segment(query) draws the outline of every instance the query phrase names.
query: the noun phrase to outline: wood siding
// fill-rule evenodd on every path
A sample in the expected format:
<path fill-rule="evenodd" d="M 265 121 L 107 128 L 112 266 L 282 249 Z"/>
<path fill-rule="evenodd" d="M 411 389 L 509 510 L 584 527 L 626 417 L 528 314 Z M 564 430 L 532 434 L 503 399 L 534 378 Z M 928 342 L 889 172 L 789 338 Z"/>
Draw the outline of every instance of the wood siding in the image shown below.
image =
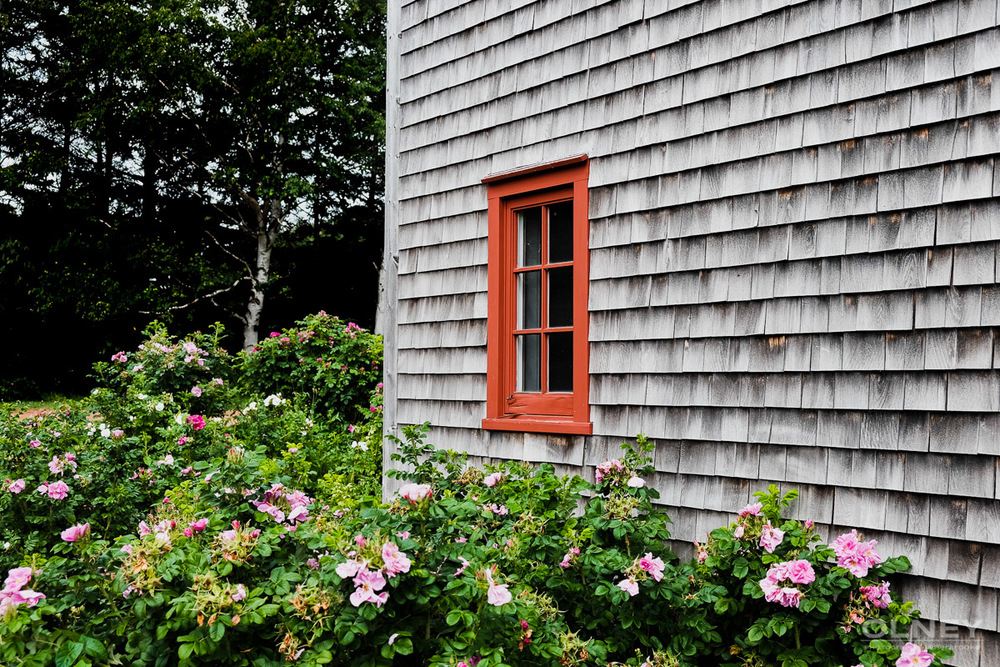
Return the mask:
<path fill-rule="evenodd" d="M 623 440 L 644 432 L 657 442 L 655 483 L 672 515 L 677 544 L 703 537 L 770 482 L 802 491 L 794 515 L 818 521 L 828 535 L 854 526 L 880 542 L 880 551 L 911 556 L 914 571 L 901 582 L 903 593 L 916 599 L 926 618 L 968 627 L 953 644 L 956 665 L 991 667 L 1000 653 L 1000 204 L 1000 28 L 998 0 L 397 0 L 391 19 L 390 158 L 387 237 L 399 246 L 388 354 L 387 426 L 432 421 L 432 441 L 479 457 L 549 461 L 587 476 Z M 487 227 L 486 174 L 583 153 L 590 159 L 590 310 L 592 437 L 554 437 L 481 431 L 486 399 Z"/>

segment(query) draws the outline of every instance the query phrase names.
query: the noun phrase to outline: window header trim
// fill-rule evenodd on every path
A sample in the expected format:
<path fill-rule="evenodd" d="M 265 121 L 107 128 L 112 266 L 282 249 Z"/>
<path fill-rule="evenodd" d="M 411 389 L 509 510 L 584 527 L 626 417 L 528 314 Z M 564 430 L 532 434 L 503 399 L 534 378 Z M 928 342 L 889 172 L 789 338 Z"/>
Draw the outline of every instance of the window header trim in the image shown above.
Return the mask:
<path fill-rule="evenodd" d="M 560 169 L 572 165 L 587 162 L 589 158 L 586 154 L 580 154 L 553 161 L 545 162 L 516 168 L 488 175 L 480 181 L 485 184 L 491 184 L 537 174 L 542 172 Z"/>

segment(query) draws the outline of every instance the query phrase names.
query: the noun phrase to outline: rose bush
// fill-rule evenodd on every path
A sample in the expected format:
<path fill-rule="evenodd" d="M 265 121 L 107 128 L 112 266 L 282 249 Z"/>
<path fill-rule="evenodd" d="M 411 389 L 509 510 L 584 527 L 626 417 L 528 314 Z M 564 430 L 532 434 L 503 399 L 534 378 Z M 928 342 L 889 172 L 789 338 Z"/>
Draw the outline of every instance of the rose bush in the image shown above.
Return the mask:
<path fill-rule="evenodd" d="M 294 485 L 269 478 L 265 449 L 230 448 L 221 456 L 191 466 L 197 472 L 170 488 L 133 533 L 108 543 L 84 525 L 65 526 L 53 555 L 28 564 L 46 598 L 17 607 L 2 632 L 1 656 L 12 664 L 29 658 L 43 664 L 59 652 L 85 665 L 101 660 L 102 651 L 135 665 L 288 664 L 553 665 L 715 665 L 724 664 L 843 665 L 938 664 L 946 652 L 868 638 L 857 624 L 890 620 L 903 625 L 914 616 L 912 605 L 894 600 L 882 577 L 906 565 L 902 559 L 881 559 L 872 543 L 848 532 L 829 547 L 818 544 L 813 525 L 781 520 L 780 510 L 793 497 L 768 490 L 729 527 L 717 529 L 689 563 L 678 563 L 665 548 L 667 519 L 646 482 L 651 446 L 642 439 L 596 469 L 596 483 L 556 475 L 551 466 L 508 462 L 483 469 L 468 466 L 464 456 L 424 445 L 422 429 L 410 428 L 397 459 L 408 470 L 390 472 L 406 482 L 391 502 L 342 507 L 321 503 Z"/>
<path fill-rule="evenodd" d="M 282 394 L 287 397 L 296 397 L 316 414 L 326 414 L 330 420 L 346 426 L 363 420 L 368 413 L 380 410 L 380 404 L 373 404 L 369 399 L 381 380 L 382 339 L 353 323 L 322 312 L 304 318 L 293 327 L 269 333 L 252 351 L 240 354 L 237 366 L 240 385 L 249 393 Z"/>
<path fill-rule="evenodd" d="M 889 576 L 908 567 L 906 558 L 883 558 L 876 543 L 852 530 L 823 545 L 814 525 L 781 517 L 794 495 L 771 488 L 738 513 L 735 523 L 713 531 L 690 562 L 681 562 L 667 549 L 669 520 L 650 484 L 652 445 L 642 437 L 594 469 L 594 482 L 558 475 L 552 466 L 507 461 L 475 468 L 463 454 L 438 450 L 424 441 L 426 427 L 406 427 L 390 476 L 404 483 L 388 502 L 381 502 L 381 387 L 377 381 L 380 341 L 367 332 L 321 313 L 269 338 L 250 354 L 230 357 L 215 344 L 220 332 L 175 341 L 156 326 L 145 344 L 98 367 L 102 384 L 87 403 L 28 419 L 0 414 L 0 566 L 7 577 L 0 595 L 0 664 L 21 665 L 374 665 L 407 664 L 456 667 L 513 665 L 752 666 L 940 665 L 948 651 L 905 643 L 889 634 L 917 617 L 911 603 L 897 599 Z"/>
<path fill-rule="evenodd" d="M 194 466 L 222 456 L 231 449 L 262 449 L 261 468 L 272 478 L 285 478 L 316 496 L 333 498 L 342 504 L 355 503 L 380 492 L 377 471 L 381 462 L 381 397 L 377 381 L 352 424 L 316 411 L 303 400 L 289 400 L 243 381 L 238 388 L 231 380 L 240 364 L 217 345 L 223 333 L 217 327 L 209 335 L 195 334 L 176 342 L 155 322 L 148 331 L 150 337 L 135 351 L 115 353 L 109 361 L 95 365 L 99 385 L 85 402 L 25 419 L 12 410 L 0 411 L 0 514 L 0 568 L 17 566 L 26 554 L 44 554 L 59 541 L 58 533 L 70 525 L 88 522 L 108 540 L 127 532 L 172 486 L 210 472 Z M 372 334 L 354 331 L 356 338 L 370 339 Z"/>
<path fill-rule="evenodd" d="M 875 541 L 864 541 L 855 529 L 835 539 L 831 545 L 824 545 L 812 521 L 783 520 L 781 513 L 797 495 L 794 490 L 782 495 L 773 484 L 767 491 L 756 493 L 758 501 L 740 510 L 735 523 L 712 531 L 706 542 L 698 544 L 692 572 L 704 590 L 712 590 L 708 621 L 719 635 L 707 654 L 712 664 L 726 666 L 772 664 L 794 666 L 819 665 L 868 665 L 906 664 L 898 646 L 890 642 L 890 629 L 903 632 L 918 615 L 911 602 L 900 602 L 890 590 L 889 575 L 910 569 L 906 557 L 884 559 L 877 551 Z M 933 649 L 942 658 L 951 654 L 946 649 Z M 940 663 L 934 656 L 927 665 Z"/>

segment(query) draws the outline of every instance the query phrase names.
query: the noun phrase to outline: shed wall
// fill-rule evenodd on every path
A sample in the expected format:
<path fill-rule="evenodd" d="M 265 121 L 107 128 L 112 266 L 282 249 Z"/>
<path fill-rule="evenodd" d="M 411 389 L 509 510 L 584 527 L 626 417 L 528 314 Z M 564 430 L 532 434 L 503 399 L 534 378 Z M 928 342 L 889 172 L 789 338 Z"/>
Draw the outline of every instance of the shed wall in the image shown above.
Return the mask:
<path fill-rule="evenodd" d="M 390 130 L 395 166 L 388 232 L 398 246 L 392 373 L 386 413 L 396 425 L 432 421 L 432 442 L 481 457 L 548 461 L 586 476 L 623 440 L 643 432 L 656 442 L 657 487 L 671 512 L 678 542 L 702 538 L 770 482 L 802 491 L 794 514 L 820 522 L 829 533 L 856 526 L 892 554 L 906 553 L 915 563 L 904 589 L 929 618 L 974 628 L 955 643 L 955 664 L 987 667 L 999 655 L 1000 471 L 1000 253 L 1000 169 L 1000 25 L 997 0 L 656 0 L 413 0 L 399 5 L 391 35 L 398 37 Z M 487 219 L 484 175 L 579 153 L 590 155 L 590 300 L 592 437 L 553 437 L 481 431 L 486 397 Z"/>

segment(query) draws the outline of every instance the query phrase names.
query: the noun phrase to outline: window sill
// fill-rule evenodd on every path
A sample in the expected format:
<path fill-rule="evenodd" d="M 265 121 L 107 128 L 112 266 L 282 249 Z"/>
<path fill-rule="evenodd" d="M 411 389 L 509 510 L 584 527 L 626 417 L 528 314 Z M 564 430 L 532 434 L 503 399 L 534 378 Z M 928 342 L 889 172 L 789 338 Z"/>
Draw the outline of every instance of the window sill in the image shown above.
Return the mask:
<path fill-rule="evenodd" d="M 488 430 L 522 432 L 580 435 L 590 435 L 594 432 L 592 422 L 577 422 L 564 417 L 547 417 L 543 415 L 513 415 L 499 418 L 485 418 L 482 422 L 482 428 Z"/>

